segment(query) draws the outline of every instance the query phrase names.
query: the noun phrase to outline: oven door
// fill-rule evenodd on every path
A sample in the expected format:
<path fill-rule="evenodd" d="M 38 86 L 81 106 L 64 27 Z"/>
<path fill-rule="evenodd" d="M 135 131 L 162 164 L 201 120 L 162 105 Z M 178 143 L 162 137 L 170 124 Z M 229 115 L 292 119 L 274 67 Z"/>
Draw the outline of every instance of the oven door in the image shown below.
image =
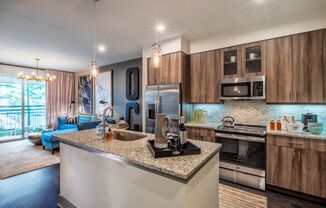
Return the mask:
<path fill-rule="evenodd" d="M 242 82 L 238 83 L 221 83 L 221 98 L 222 100 L 237 99 L 247 99 L 251 97 L 251 82 Z"/>
<path fill-rule="evenodd" d="M 222 144 L 222 147 L 220 151 L 220 160 L 224 162 L 247 167 L 258 169 L 265 170 L 265 138 L 255 137 L 250 136 L 232 135 L 232 136 L 225 134 L 220 134 L 216 133 L 216 142 Z"/>

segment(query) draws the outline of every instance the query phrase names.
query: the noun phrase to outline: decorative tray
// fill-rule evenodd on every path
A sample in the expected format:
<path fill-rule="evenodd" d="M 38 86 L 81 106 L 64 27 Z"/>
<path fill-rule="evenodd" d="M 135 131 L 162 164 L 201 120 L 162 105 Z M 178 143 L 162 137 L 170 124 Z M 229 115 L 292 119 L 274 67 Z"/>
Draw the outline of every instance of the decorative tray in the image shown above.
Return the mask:
<path fill-rule="evenodd" d="M 168 157 L 183 156 L 192 155 L 201 154 L 201 149 L 195 145 L 188 141 L 187 143 L 182 146 L 182 148 L 178 149 L 177 149 L 169 143 L 169 145 L 168 147 L 163 149 L 157 148 L 154 147 L 154 140 L 148 140 L 147 143 L 147 145 L 154 158 L 161 158 Z"/>

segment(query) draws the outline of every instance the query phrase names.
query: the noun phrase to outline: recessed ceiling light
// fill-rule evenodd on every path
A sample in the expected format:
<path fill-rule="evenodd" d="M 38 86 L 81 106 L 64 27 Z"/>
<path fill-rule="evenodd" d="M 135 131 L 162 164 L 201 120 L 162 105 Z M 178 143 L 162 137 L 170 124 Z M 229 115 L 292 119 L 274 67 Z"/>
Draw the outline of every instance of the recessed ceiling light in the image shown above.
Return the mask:
<path fill-rule="evenodd" d="M 159 24 L 157 24 L 156 29 L 158 32 L 164 32 L 165 30 L 165 25 L 161 23 Z"/>
<path fill-rule="evenodd" d="M 267 0 L 252 0 L 256 3 L 262 3 L 266 1 Z"/>
<path fill-rule="evenodd" d="M 106 47 L 103 45 L 99 45 L 98 47 L 98 51 L 103 53 L 104 52 L 106 51 Z"/>

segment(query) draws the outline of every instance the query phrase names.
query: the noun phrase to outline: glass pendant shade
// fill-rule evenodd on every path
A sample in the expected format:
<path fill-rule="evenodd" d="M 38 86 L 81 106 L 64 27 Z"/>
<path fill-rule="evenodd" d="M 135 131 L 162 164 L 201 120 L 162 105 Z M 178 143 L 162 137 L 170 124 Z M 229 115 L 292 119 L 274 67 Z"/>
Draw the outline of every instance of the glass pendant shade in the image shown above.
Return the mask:
<path fill-rule="evenodd" d="M 159 68 L 162 67 L 162 56 L 161 49 L 160 45 L 156 43 L 157 44 L 152 45 L 152 49 L 151 62 L 151 67 L 155 68 Z"/>
<path fill-rule="evenodd" d="M 98 75 L 99 68 L 97 64 L 96 65 L 96 61 L 92 61 L 91 64 L 91 74 L 94 78 L 95 77 Z"/>

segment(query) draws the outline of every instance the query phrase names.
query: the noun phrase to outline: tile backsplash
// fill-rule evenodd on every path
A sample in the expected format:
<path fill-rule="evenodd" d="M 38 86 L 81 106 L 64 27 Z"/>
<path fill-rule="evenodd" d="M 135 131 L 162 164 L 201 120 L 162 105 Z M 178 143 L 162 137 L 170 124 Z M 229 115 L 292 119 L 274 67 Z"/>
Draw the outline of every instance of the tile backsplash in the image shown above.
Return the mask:
<path fill-rule="evenodd" d="M 318 114 L 318 122 L 323 122 L 326 128 L 326 105 L 301 105 L 296 104 L 292 105 L 280 104 L 267 104 L 262 101 L 227 101 L 223 104 L 192 104 L 192 110 L 199 109 L 203 109 L 207 111 L 208 115 L 208 122 L 215 122 L 219 123 L 222 118 L 227 115 L 234 117 L 237 123 L 259 125 L 267 125 L 271 119 L 277 120 L 280 116 L 284 115 L 291 116 L 295 116 L 296 121 L 301 119 L 301 114 L 308 113 Z"/>

